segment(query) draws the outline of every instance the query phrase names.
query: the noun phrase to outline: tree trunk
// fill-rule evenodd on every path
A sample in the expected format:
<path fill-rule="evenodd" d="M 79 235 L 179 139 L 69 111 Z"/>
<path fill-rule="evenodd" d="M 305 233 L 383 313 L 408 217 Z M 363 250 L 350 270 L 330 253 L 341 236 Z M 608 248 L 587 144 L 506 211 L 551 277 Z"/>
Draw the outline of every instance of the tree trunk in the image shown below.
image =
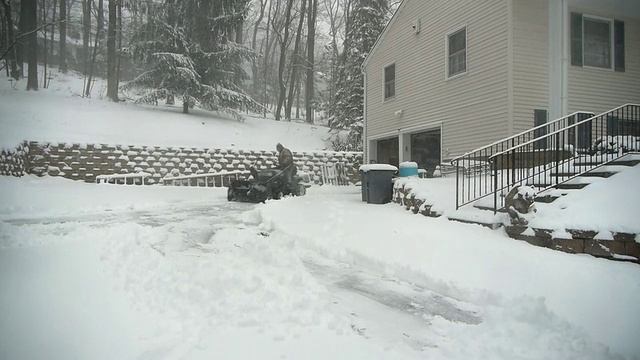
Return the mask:
<path fill-rule="evenodd" d="M 244 40 L 243 37 L 243 30 L 244 20 L 240 19 L 236 27 L 235 38 L 235 42 L 238 44 L 242 45 Z M 239 88 L 242 84 L 243 79 L 241 75 L 242 74 L 236 73 L 234 76 L 234 84 Z"/>
<path fill-rule="evenodd" d="M 16 38 L 14 31 L 14 26 L 12 17 L 11 2 L 7 0 L 2 0 L 2 5 L 4 7 L 8 30 L 7 28 L 8 40 L 7 38 L 8 47 L 15 43 L 14 42 Z M 10 66 L 10 75 L 16 80 L 18 80 L 20 75 L 17 69 L 17 46 L 14 45 L 12 49 L 8 49 L 11 55 L 9 60 Z"/>
<path fill-rule="evenodd" d="M 42 28 L 43 32 L 43 70 L 44 68 L 43 77 L 43 88 L 47 88 L 47 75 L 48 55 L 48 51 L 47 46 L 48 48 L 47 37 L 47 27 L 45 26 Z M 42 18 L 41 21 L 42 25 L 46 24 L 47 19 L 46 18 L 45 8 L 46 8 L 45 0 L 42 0 L 41 13 Z"/>
<path fill-rule="evenodd" d="M 38 80 L 37 57 L 37 52 L 38 48 L 37 41 L 37 4 L 36 0 L 23 0 L 22 5 L 21 12 L 25 11 L 26 30 L 29 34 L 25 36 L 27 40 L 28 75 L 26 90 L 38 90 Z"/>
<path fill-rule="evenodd" d="M 111 101 L 118 102 L 118 81 L 117 76 L 116 41 L 117 15 L 117 0 L 108 0 L 109 15 L 107 41 L 107 96 Z"/>
<path fill-rule="evenodd" d="M 54 49 L 55 39 L 54 41 L 55 30 L 56 24 L 55 26 L 56 21 L 56 17 L 57 13 L 56 14 L 57 6 L 57 0 L 53 0 L 53 10 L 52 19 L 51 34 L 50 41 L 51 45 L 50 50 L 50 56 L 53 60 L 54 54 Z"/>
<path fill-rule="evenodd" d="M 252 50 L 256 51 L 257 41 L 257 35 L 259 28 L 259 26 L 263 19 L 266 5 L 266 3 L 264 0 L 260 0 L 260 12 L 258 18 L 254 24 L 252 40 L 251 47 L 252 45 Z M 257 96 L 258 92 L 258 62 L 257 57 L 252 58 L 252 78 L 253 96 Z M 268 35 L 268 26 L 267 28 L 267 37 Z"/>
<path fill-rule="evenodd" d="M 181 111 L 185 114 L 188 114 L 189 112 L 189 107 L 188 96 L 185 95 L 183 98 L 183 111 Z"/>
<path fill-rule="evenodd" d="M 94 46 L 88 74 L 88 80 L 86 86 L 85 95 L 90 96 L 92 80 L 95 67 L 95 63 L 97 55 L 97 52 L 103 20 L 103 0 L 99 0 L 98 5 L 98 13 L 97 26 Z"/>
<path fill-rule="evenodd" d="M 276 111 L 275 120 L 277 121 L 281 120 L 281 113 L 286 94 L 286 88 L 284 76 L 285 69 L 286 55 L 286 49 L 289 37 L 289 29 L 291 21 L 291 11 L 293 3 L 293 0 L 287 0 L 287 6 L 285 14 L 284 35 L 281 39 L 280 55 L 278 71 L 279 94 L 277 107 Z"/>
<path fill-rule="evenodd" d="M 293 56 L 293 60 L 291 68 L 290 85 L 289 89 L 288 100 L 286 104 L 285 114 L 285 118 L 291 120 L 291 112 L 292 106 L 294 99 L 294 92 L 296 83 L 297 73 L 300 65 L 299 56 L 299 51 L 301 35 L 305 17 L 306 7 L 307 0 L 301 0 L 300 19 L 298 26 L 297 31 L 294 47 Z"/>
<path fill-rule="evenodd" d="M 306 113 L 306 122 L 310 124 L 314 123 L 312 104 L 313 106 L 314 92 L 314 71 L 315 31 L 317 11 L 318 4 L 318 0 L 309 0 L 310 2 L 308 9 L 308 33 L 307 48 L 308 52 L 307 59 L 307 65 L 305 97 Z"/>
<path fill-rule="evenodd" d="M 66 42 L 66 32 L 67 26 L 66 22 L 67 8 L 67 0 L 60 0 L 60 13 L 59 42 L 59 68 L 62 73 L 67 73 L 68 69 L 67 65 Z"/>
<path fill-rule="evenodd" d="M 86 76 L 88 71 L 89 55 L 89 51 L 91 31 L 91 4 L 92 0 L 83 0 L 83 58 L 82 56 L 84 67 L 83 72 Z"/>
<path fill-rule="evenodd" d="M 123 29 L 122 24 L 122 1 L 117 1 L 118 19 L 118 50 L 116 56 L 117 61 L 116 68 L 116 87 L 119 88 L 119 82 L 121 71 L 120 67 L 121 67 L 122 40 L 122 33 Z"/>

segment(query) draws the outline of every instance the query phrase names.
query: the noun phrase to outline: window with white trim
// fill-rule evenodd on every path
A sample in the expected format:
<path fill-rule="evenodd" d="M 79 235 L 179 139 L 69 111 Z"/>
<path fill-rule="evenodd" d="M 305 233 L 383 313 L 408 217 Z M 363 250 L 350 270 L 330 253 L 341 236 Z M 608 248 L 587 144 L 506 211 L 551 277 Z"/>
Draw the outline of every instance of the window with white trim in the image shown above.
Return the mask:
<path fill-rule="evenodd" d="M 447 77 L 451 77 L 457 75 L 465 73 L 467 68 L 466 63 L 466 27 L 465 27 L 455 32 L 447 35 Z"/>
<path fill-rule="evenodd" d="M 384 100 L 390 99 L 395 97 L 395 64 L 387 66 L 384 70 Z"/>
<path fill-rule="evenodd" d="M 575 66 L 608 69 L 621 72 L 625 72 L 625 28 L 624 21 L 596 16 L 572 12 L 570 19 L 571 53 L 571 64 Z"/>
<path fill-rule="evenodd" d="M 613 56 L 612 45 L 612 20 L 597 19 L 584 16 L 583 21 L 583 56 L 584 66 L 598 67 L 608 69 L 612 69 L 612 54 Z"/>

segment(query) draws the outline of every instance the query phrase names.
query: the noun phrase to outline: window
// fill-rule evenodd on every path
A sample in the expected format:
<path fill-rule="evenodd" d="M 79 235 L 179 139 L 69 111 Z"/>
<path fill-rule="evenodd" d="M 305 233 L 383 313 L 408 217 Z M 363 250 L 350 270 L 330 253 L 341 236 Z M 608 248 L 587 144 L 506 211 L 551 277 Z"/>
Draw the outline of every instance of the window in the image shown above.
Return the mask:
<path fill-rule="evenodd" d="M 584 17 L 583 22 L 583 37 L 584 35 L 583 50 L 584 54 L 583 56 L 584 66 L 590 66 L 611 69 L 612 47 L 612 23 L 608 20 L 602 20 Z"/>
<path fill-rule="evenodd" d="M 396 97 L 395 96 L 395 64 L 391 64 L 393 65 L 387 66 L 384 70 L 384 100 Z"/>
<path fill-rule="evenodd" d="M 625 53 L 624 22 L 622 21 L 590 16 L 579 13 L 571 13 L 571 64 L 575 66 L 583 66 L 607 69 L 612 69 L 616 71 L 625 71 Z"/>
<path fill-rule="evenodd" d="M 467 72 L 466 71 L 466 27 L 447 36 L 447 76 L 450 77 Z"/>

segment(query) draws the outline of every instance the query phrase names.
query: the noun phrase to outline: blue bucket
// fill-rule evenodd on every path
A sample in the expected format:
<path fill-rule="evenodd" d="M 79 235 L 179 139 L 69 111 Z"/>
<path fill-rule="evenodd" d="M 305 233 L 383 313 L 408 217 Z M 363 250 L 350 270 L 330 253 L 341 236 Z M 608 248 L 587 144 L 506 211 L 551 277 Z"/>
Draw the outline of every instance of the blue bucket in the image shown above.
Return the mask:
<path fill-rule="evenodd" d="M 418 174 L 418 167 L 417 163 L 413 162 L 403 162 L 399 164 L 399 177 L 417 176 Z"/>

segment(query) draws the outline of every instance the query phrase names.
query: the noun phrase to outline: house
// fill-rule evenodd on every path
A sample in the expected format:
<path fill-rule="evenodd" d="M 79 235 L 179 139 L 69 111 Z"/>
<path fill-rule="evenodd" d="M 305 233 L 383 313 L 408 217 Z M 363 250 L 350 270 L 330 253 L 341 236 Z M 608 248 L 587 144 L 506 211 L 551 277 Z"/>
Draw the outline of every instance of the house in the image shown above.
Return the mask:
<path fill-rule="evenodd" d="M 364 132 L 364 163 L 387 163 L 395 165 L 403 161 L 414 161 L 430 172 L 438 165 L 474 149 L 577 111 L 584 111 L 598 114 L 627 103 L 640 103 L 640 1 L 617 0 L 404 0 L 376 43 L 363 65 L 365 77 Z"/>

